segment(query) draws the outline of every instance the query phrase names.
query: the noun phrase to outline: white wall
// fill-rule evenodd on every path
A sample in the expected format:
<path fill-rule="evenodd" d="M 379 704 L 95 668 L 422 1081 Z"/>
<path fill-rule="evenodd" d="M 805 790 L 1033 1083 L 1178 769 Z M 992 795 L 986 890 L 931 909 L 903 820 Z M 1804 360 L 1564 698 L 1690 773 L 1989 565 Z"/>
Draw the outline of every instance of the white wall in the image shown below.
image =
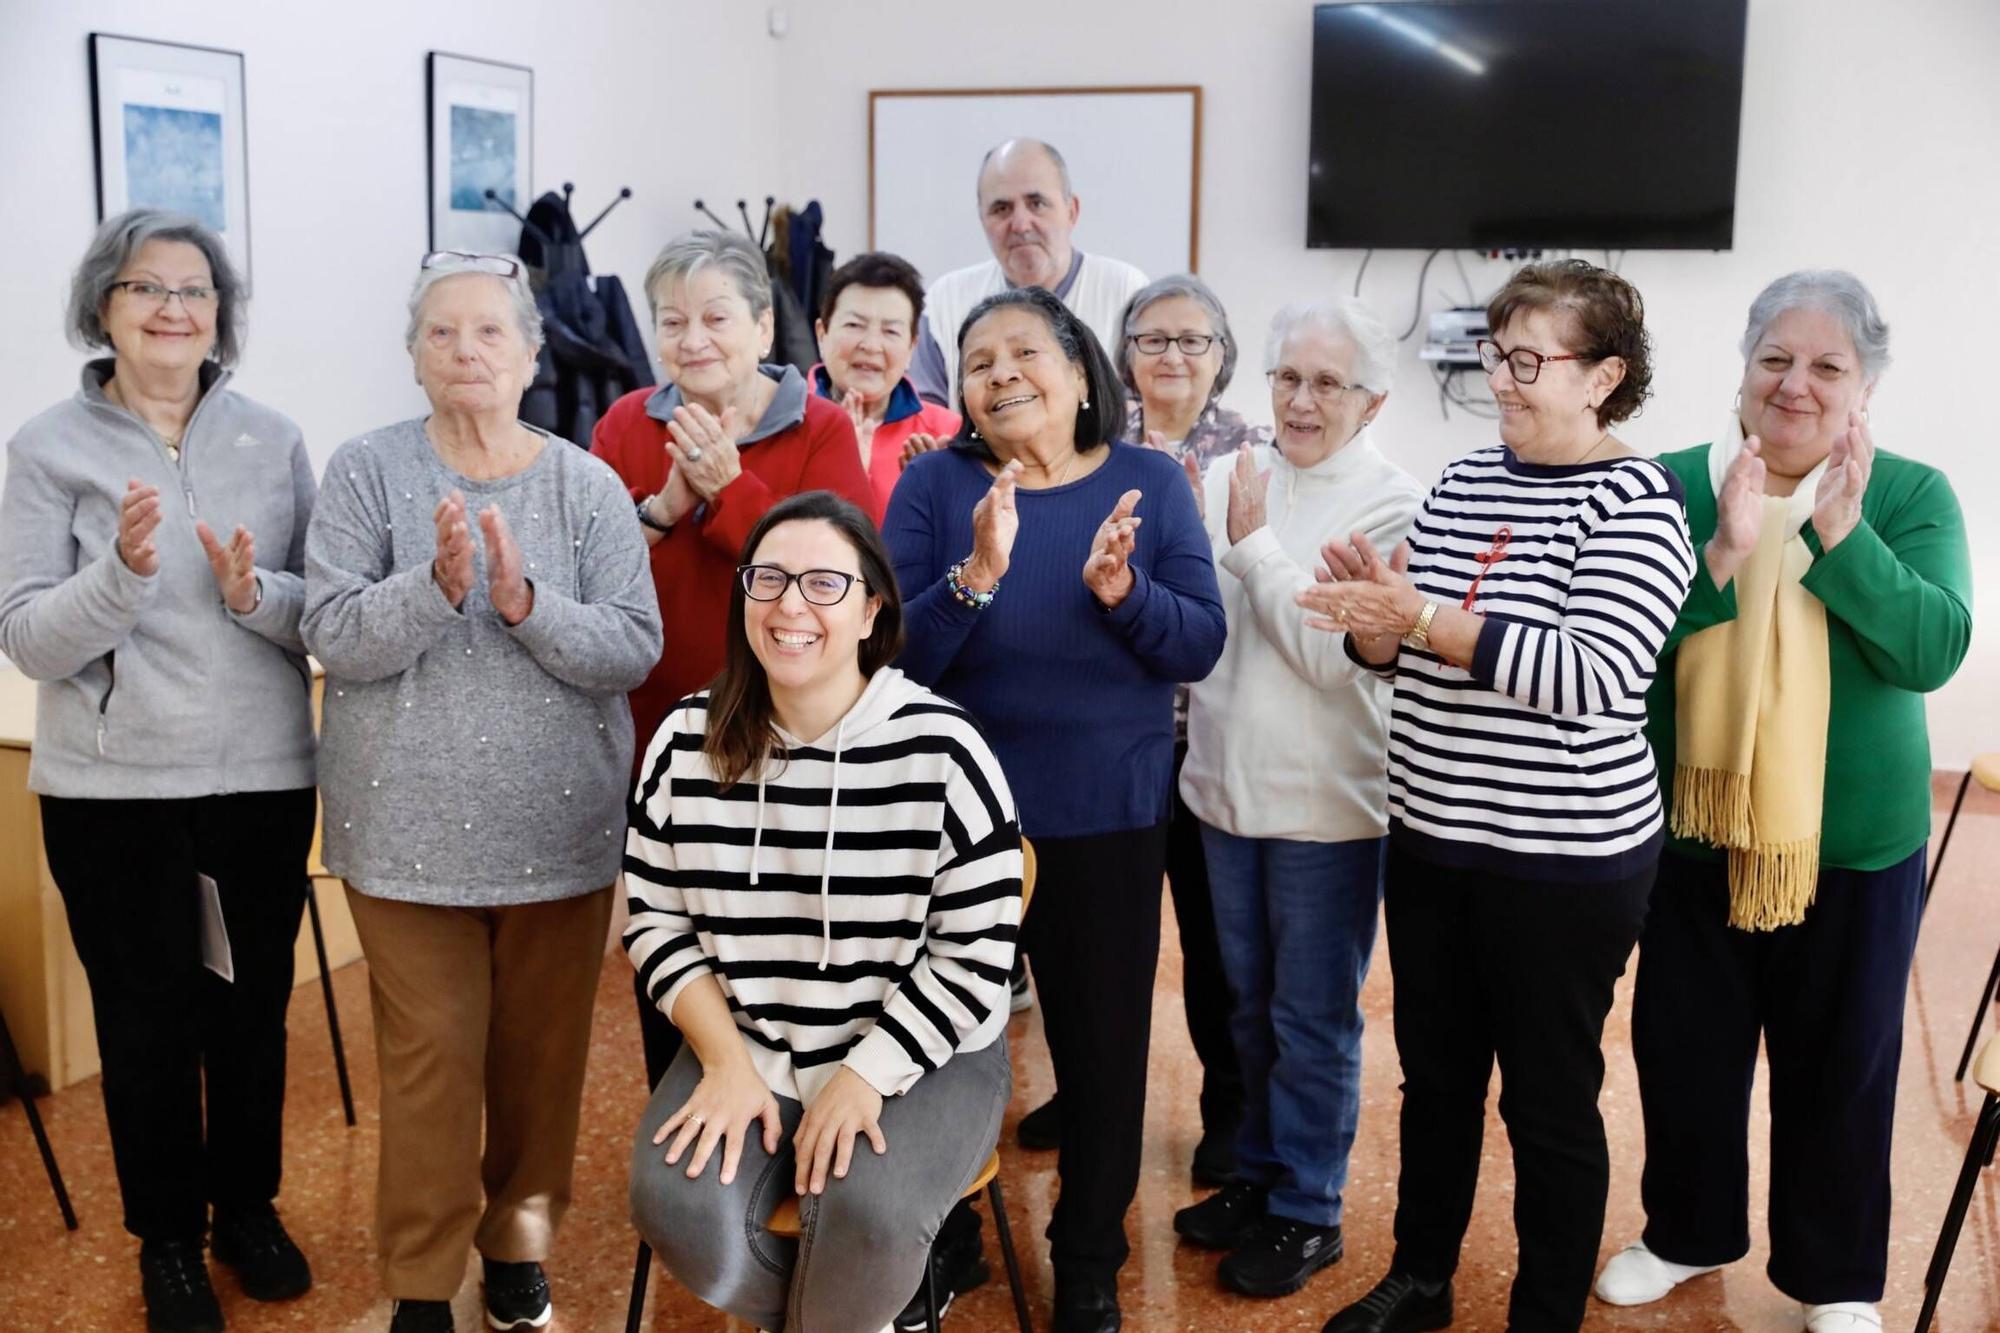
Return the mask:
<path fill-rule="evenodd" d="M 10 231 L 4 272 L 9 318 L 0 322 L 0 440 L 42 408 L 74 391 L 81 359 L 60 333 L 68 276 L 96 223 L 86 37 L 92 30 L 239 50 L 246 58 L 254 291 L 238 388 L 296 418 L 320 464 L 344 438 L 425 409 L 402 346 L 405 296 L 427 243 L 425 51 L 437 49 L 535 68 L 535 192 L 573 181 L 580 226 L 625 184 L 635 191 L 587 242 L 594 271 L 619 273 L 647 322 L 639 280 L 665 238 L 698 222 L 690 200 L 764 196 L 776 186 L 779 113 L 768 87 L 774 56 L 760 7 L 683 1 L 560 5 L 523 0 L 444 5 L 352 0 L 337 10 L 242 0 L 0 0 L 0 179 Z"/>
<path fill-rule="evenodd" d="M 1749 300 L 1765 281 L 1797 266 L 1847 266 L 1871 284 L 1893 327 L 1896 363 L 1876 395 L 1871 416 L 1878 443 L 1945 468 L 1969 512 L 1979 596 L 1973 657 L 1930 707 L 1937 764 L 1947 768 L 2000 745 L 2000 444 L 1979 385 L 2000 379 L 1986 330 L 2000 309 L 2000 6 L 1988 0 L 1751 0 L 1734 251 L 1725 254 L 1635 253 L 1622 268 L 1645 294 L 1658 351 L 1654 402 L 1620 434 L 1648 453 L 1711 439 L 1741 377 L 1735 347 Z M 1222 296 L 1247 347 L 1258 348 L 1271 312 L 1299 295 L 1349 289 L 1361 255 L 1303 248 L 1310 98 L 1311 12 L 1307 0 L 1239 0 L 1221 9 L 1193 0 L 1021 0 L 987 8 L 913 0 L 825 0 L 791 4 L 792 33 L 777 49 L 789 127 L 783 186 L 792 198 L 819 197 L 827 211 L 829 244 L 844 255 L 866 244 L 867 91 L 873 87 L 1200 83 L 1205 89 L 1201 257 L 1205 276 Z M 1456 415 L 1445 423 L 1412 340 L 1379 427 L 1381 440 L 1426 482 L 1450 458 L 1492 440 L 1492 426 Z M 1418 253 L 1377 253 L 1363 291 L 1397 328 L 1409 320 Z M 1270 419 L 1257 364 L 1249 356 L 1228 400 L 1257 419 Z M 1461 287 L 1444 256 L 1432 267 L 1425 300 Z M 1482 299 L 1505 277 L 1504 265 L 1468 262 Z M 1554 137 L 1514 153 L 1525 170 L 1562 147 Z M 1090 248 L 1090 181 L 1080 180 L 1080 245 Z M 938 164 L 967 178 L 967 229 L 974 162 Z"/>

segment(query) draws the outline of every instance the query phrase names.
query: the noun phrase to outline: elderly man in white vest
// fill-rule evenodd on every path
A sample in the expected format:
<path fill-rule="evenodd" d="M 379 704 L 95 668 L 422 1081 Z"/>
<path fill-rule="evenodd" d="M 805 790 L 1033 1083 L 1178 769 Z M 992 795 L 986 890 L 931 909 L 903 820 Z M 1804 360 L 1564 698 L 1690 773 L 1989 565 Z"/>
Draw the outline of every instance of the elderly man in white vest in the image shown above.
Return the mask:
<path fill-rule="evenodd" d="M 1089 326 L 1107 352 L 1115 352 L 1125 304 L 1147 281 L 1146 275 L 1129 263 L 1076 250 L 1070 240 L 1081 210 L 1065 162 L 1056 148 L 1039 140 L 1020 138 L 1006 141 L 985 154 L 978 179 L 979 212 L 994 259 L 941 275 L 929 288 L 910 376 L 922 397 L 949 407 L 955 404 L 958 376 L 956 337 L 964 317 L 981 299 L 1010 287 L 1043 287 L 1059 298 Z"/>

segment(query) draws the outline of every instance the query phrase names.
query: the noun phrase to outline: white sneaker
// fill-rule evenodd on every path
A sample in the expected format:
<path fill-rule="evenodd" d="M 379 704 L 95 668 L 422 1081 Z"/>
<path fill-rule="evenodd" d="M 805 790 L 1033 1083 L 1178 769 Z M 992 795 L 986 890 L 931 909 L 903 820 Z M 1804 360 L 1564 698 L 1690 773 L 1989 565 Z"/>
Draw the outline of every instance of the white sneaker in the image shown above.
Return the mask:
<path fill-rule="evenodd" d="M 1631 1306 L 1647 1304 L 1661 1299 L 1681 1283 L 1691 1278 L 1718 1271 L 1719 1266 L 1688 1266 L 1667 1261 L 1654 1254 L 1640 1241 L 1629 1246 L 1610 1259 L 1596 1280 L 1594 1291 L 1599 1300 L 1618 1306 Z"/>
<path fill-rule="evenodd" d="M 1840 1302 L 1830 1304 L 1806 1306 L 1804 1312 L 1806 1333 L 1876 1333 L 1884 1327 L 1881 1316 L 1875 1304 L 1864 1302 Z"/>

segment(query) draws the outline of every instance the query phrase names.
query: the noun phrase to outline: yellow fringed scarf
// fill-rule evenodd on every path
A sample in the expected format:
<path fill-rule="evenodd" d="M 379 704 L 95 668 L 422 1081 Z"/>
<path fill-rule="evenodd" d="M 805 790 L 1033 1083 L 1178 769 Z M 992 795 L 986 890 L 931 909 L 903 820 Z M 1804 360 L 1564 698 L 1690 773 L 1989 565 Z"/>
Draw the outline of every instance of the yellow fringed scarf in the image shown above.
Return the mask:
<path fill-rule="evenodd" d="M 1727 849 L 1731 927 L 1766 931 L 1803 921 L 1817 884 L 1830 688 L 1825 605 L 1800 585 L 1812 557 L 1798 531 L 1810 515 L 1820 469 L 1813 470 L 1790 497 L 1764 497 L 1764 523 L 1756 550 L 1736 575 L 1737 619 L 1697 632 L 1680 645 L 1677 664 L 1677 757 L 1673 796 L 1673 833 L 1710 842 Z M 1718 500 L 1730 465 L 1743 446 L 1740 424 L 1732 413 L 1730 432 L 1711 446 L 1710 481 Z"/>

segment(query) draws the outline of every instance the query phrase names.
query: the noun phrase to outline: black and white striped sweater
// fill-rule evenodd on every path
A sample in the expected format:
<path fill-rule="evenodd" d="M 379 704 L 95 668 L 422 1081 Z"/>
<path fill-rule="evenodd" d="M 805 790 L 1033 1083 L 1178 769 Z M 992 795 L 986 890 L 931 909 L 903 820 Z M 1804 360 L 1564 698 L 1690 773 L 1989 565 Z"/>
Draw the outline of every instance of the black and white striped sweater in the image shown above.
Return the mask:
<path fill-rule="evenodd" d="M 704 973 L 717 977 L 758 1069 L 774 1092 L 807 1103 L 843 1063 L 885 1096 L 900 1094 L 957 1052 L 984 1049 L 1004 1030 L 1021 904 L 1022 855 L 1015 806 L 1001 769 L 969 713 L 885 667 L 831 734 L 808 744 L 787 736 L 788 759 L 721 791 L 702 748 L 709 698 L 705 691 L 675 704 L 649 746 L 632 810 L 624 877 L 631 917 L 623 941 L 651 999 L 668 1015 L 683 988 Z"/>
<path fill-rule="evenodd" d="M 1696 569 L 1677 477 L 1654 460 L 1633 457 L 1568 467 L 1525 464 L 1503 445 L 1472 453 L 1448 466 L 1420 510 L 1412 531 L 1410 577 L 1429 598 L 1462 607 L 1479 579 L 1470 608 L 1486 616 L 1469 672 L 1405 646 L 1397 661 L 1390 739 L 1390 810 L 1398 838 L 1428 860 L 1524 878 L 1606 880 L 1635 874 L 1660 846 L 1664 820 L 1653 757 L 1644 735 L 1645 697 L 1662 647 Z"/>

